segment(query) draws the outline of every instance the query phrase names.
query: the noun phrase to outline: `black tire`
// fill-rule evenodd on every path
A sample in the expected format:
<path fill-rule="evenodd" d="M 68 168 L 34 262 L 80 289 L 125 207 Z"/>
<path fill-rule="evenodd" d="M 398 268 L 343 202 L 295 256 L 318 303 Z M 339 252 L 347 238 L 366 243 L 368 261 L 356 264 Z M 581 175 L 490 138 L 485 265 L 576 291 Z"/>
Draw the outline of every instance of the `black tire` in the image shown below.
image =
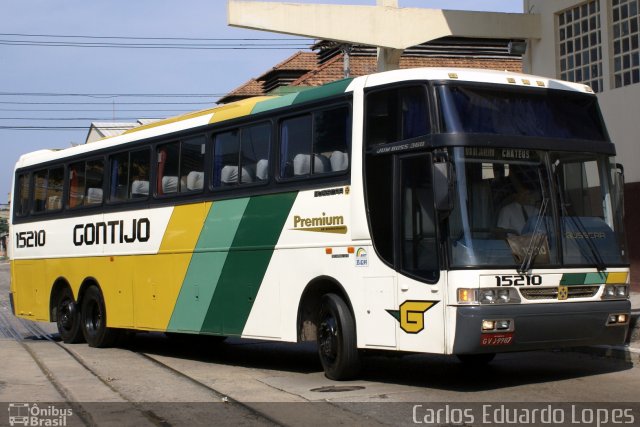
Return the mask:
<path fill-rule="evenodd" d="M 57 329 L 63 342 L 71 344 L 85 342 L 84 336 L 81 327 L 81 318 L 79 308 L 74 299 L 73 294 L 70 288 L 65 287 L 62 291 L 57 301 L 55 309 Z"/>
<path fill-rule="evenodd" d="M 481 354 L 473 354 L 457 355 L 457 358 L 463 363 L 471 367 L 478 366 L 483 366 L 488 364 L 493 361 L 496 355 L 495 353 L 485 353 Z"/>
<path fill-rule="evenodd" d="M 338 381 L 351 379 L 357 376 L 361 367 L 358 353 L 354 318 L 345 302 L 337 294 L 327 294 L 323 297 L 319 314 L 317 340 L 319 356 L 327 378 Z"/>
<path fill-rule="evenodd" d="M 105 305 L 103 296 L 99 288 L 95 286 L 90 286 L 83 296 L 81 306 L 81 329 L 86 340 L 90 347 L 104 348 L 114 345 L 117 340 L 119 335 L 118 330 L 111 328 L 107 328 L 107 318 Z"/>

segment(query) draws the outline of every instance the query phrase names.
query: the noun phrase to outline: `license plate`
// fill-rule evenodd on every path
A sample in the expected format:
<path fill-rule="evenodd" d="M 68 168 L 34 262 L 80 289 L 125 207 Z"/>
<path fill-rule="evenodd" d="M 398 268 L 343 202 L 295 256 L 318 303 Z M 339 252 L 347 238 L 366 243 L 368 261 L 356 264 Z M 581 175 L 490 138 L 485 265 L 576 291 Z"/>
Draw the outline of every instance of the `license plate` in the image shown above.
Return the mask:
<path fill-rule="evenodd" d="M 504 333 L 500 334 L 482 334 L 481 339 L 481 346 L 502 346 L 511 345 L 513 342 L 513 333 Z"/>

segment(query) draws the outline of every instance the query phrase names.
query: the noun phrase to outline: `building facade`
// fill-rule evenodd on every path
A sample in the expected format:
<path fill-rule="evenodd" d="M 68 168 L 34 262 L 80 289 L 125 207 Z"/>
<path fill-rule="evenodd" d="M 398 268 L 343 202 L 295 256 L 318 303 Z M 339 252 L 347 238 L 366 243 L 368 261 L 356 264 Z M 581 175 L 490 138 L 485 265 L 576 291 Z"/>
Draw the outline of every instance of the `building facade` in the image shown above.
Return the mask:
<path fill-rule="evenodd" d="M 610 135 L 616 146 L 618 161 L 625 166 L 626 188 L 625 212 L 629 249 L 632 264 L 632 282 L 640 283 L 640 222 L 636 221 L 635 214 L 640 207 L 640 198 L 634 196 L 640 191 L 640 144 L 638 140 L 640 133 L 640 27 L 639 0 L 554 0 L 524 0 L 524 11 L 541 15 L 542 39 L 531 41 L 527 54 L 523 59 L 523 69 L 529 73 L 589 84 L 597 94 Z"/>

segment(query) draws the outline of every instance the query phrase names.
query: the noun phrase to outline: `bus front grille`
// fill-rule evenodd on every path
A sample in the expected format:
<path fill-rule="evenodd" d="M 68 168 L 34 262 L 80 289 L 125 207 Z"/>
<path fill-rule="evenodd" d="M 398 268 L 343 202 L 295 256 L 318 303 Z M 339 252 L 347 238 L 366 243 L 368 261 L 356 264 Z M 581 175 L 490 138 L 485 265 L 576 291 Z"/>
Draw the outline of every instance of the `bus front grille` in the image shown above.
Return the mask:
<path fill-rule="evenodd" d="M 524 298 L 530 300 L 558 300 L 558 287 L 548 287 L 546 288 L 521 288 L 520 291 Z M 600 287 L 599 284 L 595 286 L 568 286 L 568 299 L 581 298 L 590 298 L 596 295 Z"/>

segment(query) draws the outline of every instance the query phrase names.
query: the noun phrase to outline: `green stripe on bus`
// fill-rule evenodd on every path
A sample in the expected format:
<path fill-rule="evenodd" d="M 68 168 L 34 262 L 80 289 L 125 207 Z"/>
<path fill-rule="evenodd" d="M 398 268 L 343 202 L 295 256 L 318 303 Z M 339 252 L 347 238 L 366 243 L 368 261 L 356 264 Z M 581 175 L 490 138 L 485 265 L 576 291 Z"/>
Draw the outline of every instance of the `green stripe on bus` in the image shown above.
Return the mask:
<path fill-rule="evenodd" d="M 354 79 L 344 79 L 334 82 L 309 90 L 299 93 L 293 104 L 298 104 L 328 97 L 344 93 L 347 88 Z"/>
<path fill-rule="evenodd" d="M 564 286 L 577 285 L 588 285 L 603 284 L 607 282 L 608 273 L 596 272 L 598 273 L 564 273 L 561 280 L 560 285 Z"/>
<path fill-rule="evenodd" d="M 298 193 L 286 193 L 254 197 L 250 200 L 236 234 L 217 285 L 206 316 L 201 328 L 202 332 L 229 335 L 241 335 L 244 328 L 278 240 L 281 234 L 287 218 Z"/>
<path fill-rule="evenodd" d="M 596 272 L 598 273 L 587 273 L 584 283 L 585 285 L 589 285 L 602 284 L 606 283 L 608 274 L 606 273 Z"/>
<path fill-rule="evenodd" d="M 222 201 L 213 203 L 198 240 L 168 327 L 168 331 L 199 331 L 204 320 L 227 258 L 228 251 L 231 246 L 250 199 L 245 198 L 234 200 Z"/>
<path fill-rule="evenodd" d="M 250 114 L 256 114 L 267 111 L 283 107 L 290 106 L 294 101 L 299 94 L 300 93 L 295 93 L 263 101 L 256 104 Z"/>

